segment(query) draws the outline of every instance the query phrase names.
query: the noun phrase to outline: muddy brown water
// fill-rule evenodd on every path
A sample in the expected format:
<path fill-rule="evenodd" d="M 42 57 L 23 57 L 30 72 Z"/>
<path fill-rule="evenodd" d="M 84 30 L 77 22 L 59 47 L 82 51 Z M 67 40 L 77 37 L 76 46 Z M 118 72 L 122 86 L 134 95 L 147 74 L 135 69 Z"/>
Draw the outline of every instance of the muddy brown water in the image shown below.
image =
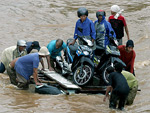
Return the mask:
<path fill-rule="evenodd" d="M 8 47 L 16 44 L 17 40 L 22 39 L 29 41 L 36 40 L 40 42 L 40 45 L 46 46 L 51 40 L 59 38 L 63 39 L 65 42 L 68 38 L 72 38 L 73 36 L 75 24 L 78 18 L 76 12 L 79 7 L 86 7 L 89 11 L 89 18 L 94 21 L 96 20 L 95 13 L 97 10 L 102 9 L 106 11 L 107 19 L 110 14 L 110 8 L 112 4 L 117 4 L 124 9 L 123 16 L 125 16 L 128 25 L 130 36 L 130 38 L 134 40 L 135 44 L 136 58 L 135 62 L 135 66 L 136 76 L 139 81 L 139 87 L 141 91 L 137 93 L 137 95 L 133 105 L 129 106 L 125 106 L 126 112 L 136 113 L 139 112 L 147 113 L 150 112 L 150 74 L 150 57 L 149 59 L 150 51 L 150 0 L 104 0 L 106 1 L 98 0 L 36 0 L 1 0 L 0 5 L 0 55 L 4 49 Z M 69 96 L 63 95 L 54 96 L 48 95 L 42 95 L 33 93 L 29 91 L 17 90 L 14 86 L 10 84 L 7 74 L 0 74 L 0 112 L 5 113 L 116 113 L 121 111 L 110 110 L 108 107 L 109 101 L 103 102 L 103 95 L 74 94 Z M 124 45 L 127 40 L 126 36 L 125 34 L 124 41 Z"/>

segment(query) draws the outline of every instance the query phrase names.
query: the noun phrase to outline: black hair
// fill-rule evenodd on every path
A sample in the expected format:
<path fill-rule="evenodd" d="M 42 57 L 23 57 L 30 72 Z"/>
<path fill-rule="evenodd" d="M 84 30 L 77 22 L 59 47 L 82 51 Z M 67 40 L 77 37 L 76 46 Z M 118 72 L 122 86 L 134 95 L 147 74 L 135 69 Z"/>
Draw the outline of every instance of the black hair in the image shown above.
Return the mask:
<path fill-rule="evenodd" d="M 106 69 L 106 72 L 110 74 L 110 73 L 114 72 L 114 67 L 110 66 Z"/>
<path fill-rule="evenodd" d="M 121 73 L 123 69 L 123 65 L 120 63 L 116 63 L 114 66 L 115 70 L 120 73 Z"/>
<path fill-rule="evenodd" d="M 56 42 L 57 43 L 58 41 L 61 47 L 63 44 L 63 40 L 62 39 L 57 39 Z"/>

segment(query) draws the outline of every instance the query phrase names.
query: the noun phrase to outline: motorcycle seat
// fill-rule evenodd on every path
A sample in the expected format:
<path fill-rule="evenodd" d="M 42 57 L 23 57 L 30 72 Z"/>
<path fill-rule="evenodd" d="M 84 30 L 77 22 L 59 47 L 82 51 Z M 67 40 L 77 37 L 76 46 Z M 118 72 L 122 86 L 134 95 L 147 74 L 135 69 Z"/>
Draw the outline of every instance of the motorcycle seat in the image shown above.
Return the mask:
<path fill-rule="evenodd" d="M 71 56 L 73 57 L 76 53 L 77 48 L 78 50 L 78 45 L 76 44 L 72 45 L 69 46 Z"/>

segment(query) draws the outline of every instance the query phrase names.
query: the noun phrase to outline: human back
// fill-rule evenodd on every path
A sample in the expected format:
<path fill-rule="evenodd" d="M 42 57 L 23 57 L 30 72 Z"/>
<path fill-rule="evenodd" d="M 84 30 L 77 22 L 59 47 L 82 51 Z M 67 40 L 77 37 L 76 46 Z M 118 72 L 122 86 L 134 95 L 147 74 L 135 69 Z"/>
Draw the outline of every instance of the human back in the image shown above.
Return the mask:
<path fill-rule="evenodd" d="M 116 91 L 121 94 L 128 94 L 129 90 L 129 87 L 125 78 L 122 74 L 117 72 L 112 72 L 114 73 L 111 73 L 109 77 L 110 82 L 109 85 L 110 83 L 113 88 L 115 92 Z"/>

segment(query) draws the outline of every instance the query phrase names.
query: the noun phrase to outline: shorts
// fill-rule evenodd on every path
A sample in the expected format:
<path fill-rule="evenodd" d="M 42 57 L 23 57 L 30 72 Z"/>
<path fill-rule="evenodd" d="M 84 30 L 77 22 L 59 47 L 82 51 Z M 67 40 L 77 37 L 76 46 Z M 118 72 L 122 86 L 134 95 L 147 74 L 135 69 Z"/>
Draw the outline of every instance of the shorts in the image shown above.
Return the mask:
<path fill-rule="evenodd" d="M 9 75 L 10 81 L 12 84 L 17 85 L 18 83 L 16 80 L 16 72 L 14 68 L 11 68 L 10 63 L 8 67 L 6 70 L 7 70 L 7 74 Z"/>

